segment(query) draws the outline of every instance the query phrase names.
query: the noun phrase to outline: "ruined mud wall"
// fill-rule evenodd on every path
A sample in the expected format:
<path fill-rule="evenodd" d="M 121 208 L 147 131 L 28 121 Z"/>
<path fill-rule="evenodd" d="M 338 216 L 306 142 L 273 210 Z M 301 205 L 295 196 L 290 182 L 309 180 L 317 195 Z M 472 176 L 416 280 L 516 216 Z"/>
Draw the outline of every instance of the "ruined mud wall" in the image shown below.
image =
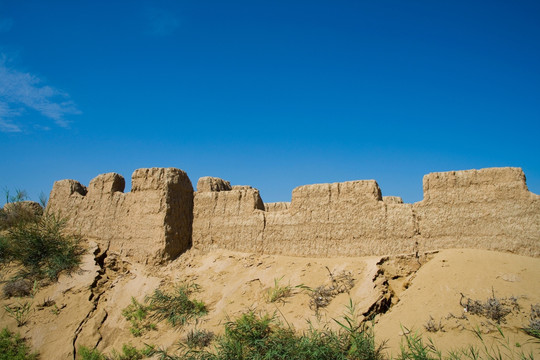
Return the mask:
<path fill-rule="evenodd" d="M 186 173 L 181 170 L 173 168 L 150 168 L 136 170 L 132 176 L 132 192 L 124 193 L 125 182 L 123 177 L 115 173 L 102 174 L 93 179 L 87 188 L 74 180 L 63 180 L 55 182 L 49 200 L 47 210 L 67 218 L 68 229 L 81 234 L 85 237 L 96 241 L 100 246 L 133 258 L 138 261 L 146 263 L 158 263 L 166 259 L 173 258 L 191 246 L 191 230 L 193 214 L 193 187 Z"/>
<path fill-rule="evenodd" d="M 323 256 L 353 256 L 404 253 L 456 247 L 491 249 L 538 257 L 540 253 L 540 196 L 527 191 L 524 173 L 519 168 L 494 168 L 487 169 L 427 174 L 424 178 L 424 200 L 414 204 L 404 204 L 399 197 L 382 197 L 378 184 L 374 180 L 300 186 L 293 190 L 291 203 L 262 204 L 258 190 L 248 187 L 235 187 L 218 178 L 200 178 L 194 198 L 193 247 L 203 250 L 217 248 L 274 254 Z"/>
<path fill-rule="evenodd" d="M 421 246 L 428 249 L 447 248 L 477 248 L 512 252 L 525 255 L 540 257 L 540 196 L 532 193 L 527 189 L 525 175 L 520 168 L 489 168 L 480 170 L 457 171 L 427 174 L 423 179 L 424 199 L 414 205 L 419 227 Z"/>

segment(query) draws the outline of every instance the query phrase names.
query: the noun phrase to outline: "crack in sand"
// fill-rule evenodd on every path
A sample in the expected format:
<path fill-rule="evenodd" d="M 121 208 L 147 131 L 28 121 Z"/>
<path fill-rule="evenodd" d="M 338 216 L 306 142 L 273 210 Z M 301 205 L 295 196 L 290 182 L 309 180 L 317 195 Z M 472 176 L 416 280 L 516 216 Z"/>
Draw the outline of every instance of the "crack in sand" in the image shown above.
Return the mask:
<path fill-rule="evenodd" d="M 102 286 L 109 281 L 105 275 L 106 270 L 104 263 L 109 249 L 109 245 L 102 253 L 99 245 L 94 252 L 95 263 L 100 267 L 94 280 L 90 286 L 91 293 L 88 300 L 93 302 L 92 308 L 80 323 L 75 331 L 72 343 L 73 345 L 73 359 L 76 360 L 77 352 L 76 344 L 79 336 L 87 322 L 92 318 L 98 307 L 101 296 L 106 292 L 106 287 Z M 97 331 L 99 334 L 99 330 L 107 318 L 109 316 L 105 310 L 105 315 L 103 319 L 100 323 Z M 98 343 L 102 340 L 101 334 Z M 105 280 L 100 284 L 101 279 Z"/>

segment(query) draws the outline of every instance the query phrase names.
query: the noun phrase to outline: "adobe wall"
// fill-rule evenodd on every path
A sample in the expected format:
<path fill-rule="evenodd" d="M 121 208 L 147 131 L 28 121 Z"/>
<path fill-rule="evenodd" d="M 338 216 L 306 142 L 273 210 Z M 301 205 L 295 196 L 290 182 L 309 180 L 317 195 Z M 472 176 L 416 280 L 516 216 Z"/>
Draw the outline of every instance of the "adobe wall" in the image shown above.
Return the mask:
<path fill-rule="evenodd" d="M 62 180 L 55 183 L 49 199 L 48 211 L 68 215 L 68 228 L 98 242 L 104 247 L 146 263 L 156 263 L 173 258 L 191 247 L 204 251 L 220 248 L 238 251 L 304 256 L 363 256 L 408 253 L 446 248 L 477 248 L 511 252 L 540 258 L 540 196 L 527 191 L 524 172 L 517 168 L 502 168 L 434 173 L 424 176 L 424 200 L 414 204 L 403 203 L 401 197 L 383 197 L 376 181 L 370 180 L 300 186 L 293 190 L 291 202 L 264 204 L 257 189 L 247 186 L 233 186 L 227 181 L 212 177 L 199 178 L 195 194 L 187 173 L 175 168 L 137 169 L 132 175 L 132 192 L 123 193 L 125 182 L 120 175 L 113 173 L 100 175 L 92 180 L 87 188 L 74 180 Z"/>
<path fill-rule="evenodd" d="M 88 188 L 73 180 L 63 180 L 55 182 L 49 198 L 47 210 L 67 217 L 68 229 L 98 242 L 101 246 L 133 258 L 142 263 L 157 263 L 174 257 L 191 246 L 191 230 L 193 215 L 193 187 L 186 173 L 181 170 L 173 168 L 150 168 L 135 170 L 132 176 L 132 191 L 124 194 L 125 181 L 123 177 L 115 173 L 102 174 L 91 180 Z"/>
<path fill-rule="evenodd" d="M 193 247 L 206 251 L 215 248 L 274 254 L 322 256 L 354 256 L 405 253 L 457 247 L 491 249 L 538 257 L 540 253 L 540 196 L 528 191 L 522 170 L 517 168 L 492 168 L 487 169 L 427 174 L 424 178 L 424 200 L 414 204 L 404 204 L 400 197 L 382 197 L 377 183 L 372 180 L 302 186 L 293 190 L 291 203 L 262 204 L 258 190 L 248 187 L 235 187 L 218 178 L 200 178 L 194 198 Z"/>

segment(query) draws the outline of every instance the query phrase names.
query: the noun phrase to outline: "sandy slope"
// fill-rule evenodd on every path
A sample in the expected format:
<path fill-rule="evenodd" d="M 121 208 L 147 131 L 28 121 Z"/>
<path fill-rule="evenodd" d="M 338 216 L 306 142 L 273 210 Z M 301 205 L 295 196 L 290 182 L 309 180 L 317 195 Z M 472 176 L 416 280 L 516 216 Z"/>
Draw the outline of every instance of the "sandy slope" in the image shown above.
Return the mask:
<path fill-rule="evenodd" d="M 497 298 L 515 296 L 522 309 L 513 311 L 501 326 L 513 345 L 517 342 L 540 357 L 540 344 L 526 344 L 533 339 L 518 329 L 528 324 L 529 305 L 540 303 L 540 259 L 479 250 L 446 250 L 417 258 L 413 256 L 353 258 L 307 258 L 251 254 L 223 251 L 201 254 L 191 251 L 164 267 L 147 267 L 122 260 L 111 253 L 101 253 L 91 248 L 80 271 L 69 276 L 63 275 L 58 283 L 40 289 L 34 299 L 20 299 L 34 302 L 29 324 L 17 329 L 16 322 L 0 310 L 1 323 L 24 334 L 45 359 L 73 359 L 73 349 L 80 345 L 95 346 L 106 352 L 129 342 L 134 345 L 149 343 L 173 349 L 189 329 L 196 327 L 221 332 L 225 321 L 251 309 L 261 312 L 275 313 L 279 319 L 301 331 L 311 326 L 337 326 L 332 319 L 341 317 L 351 298 L 356 306 L 356 313 L 361 319 L 375 315 L 375 330 L 378 343 L 388 339 L 388 351 L 396 354 L 403 334 L 402 326 L 425 334 L 424 326 L 431 317 L 443 326 L 444 332 L 427 333 L 443 350 L 475 342 L 471 330 L 477 327 L 490 338 L 497 333 L 495 325 L 483 317 L 465 313 L 460 303 L 461 293 L 474 299 L 485 301 L 495 291 Z M 158 286 L 166 286 L 183 281 L 196 282 L 202 289 L 195 297 L 204 301 L 211 310 L 207 316 L 179 330 L 160 321 L 157 328 L 136 339 L 129 331 L 129 324 L 120 313 L 129 304 L 132 296 L 141 301 Z M 267 293 L 278 278 L 280 285 L 303 285 L 312 288 L 331 283 L 330 273 L 335 277 L 348 273 L 354 280 L 354 287 L 347 293 L 338 294 L 329 305 L 316 313 L 310 305 L 310 291 L 295 288 L 292 295 L 281 302 L 267 303 Z M 47 299 L 55 300 L 58 311 L 53 307 L 37 307 Z M 1 299 L 0 305 L 15 303 L 17 299 Z"/>

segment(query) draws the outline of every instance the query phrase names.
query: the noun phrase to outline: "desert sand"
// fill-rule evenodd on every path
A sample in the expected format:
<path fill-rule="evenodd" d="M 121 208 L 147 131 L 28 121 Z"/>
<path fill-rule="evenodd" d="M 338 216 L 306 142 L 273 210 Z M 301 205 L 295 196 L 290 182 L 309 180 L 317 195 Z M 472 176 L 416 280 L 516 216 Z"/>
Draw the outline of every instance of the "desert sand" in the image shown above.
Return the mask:
<path fill-rule="evenodd" d="M 374 327 L 377 343 L 385 342 L 388 355 L 397 354 L 404 333 L 415 331 L 432 340 L 443 351 L 478 343 L 473 330 L 479 328 L 489 344 L 498 338 L 497 323 L 482 316 L 468 314 L 460 304 L 461 294 L 483 302 L 495 292 L 497 298 L 515 297 L 519 307 L 512 310 L 500 327 L 512 345 L 518 344 L 527 352 L 532 351 L 536 357 L 540 356 L 540 345 L 520 329 L 528 324 L 531 304 L 540 304 L 540 259 L 485 250 L 449 249 L 417 256 L 413 254 L 382 257 L 313 258 L 255 254 L 218 250 L 207 253 L 190 250 L 164 267 L 146 266 L 120 258 L 113 253 L 103 255 L 94 244 L 89 248 L 79 271 L 62 275 L 57 283 L 40 288 L 34 298 L 18 299 L 33 302 L 29 323 L 20 327 L 2 311 L 1 316 L 2 324 L 28 338 L 32 347 L 40 352 L 43 359 L 72 359 L 79 345 L 94 347 L 109 353 L 127 343 L 137 346 L 153 344 L 173 351 L 189 330 L 195 327 L 221 333 L 225 322 L 251 310 L 273 314 L 282 322 L 302 332 L 310 326 L 338 328 L 333 319 L 339 319 L 346 312 L 349 301 L 354 302 L 359 320 L 368 320 Z M 135 338 L 129 331 L 130 324 L 122 315 L 122 310 L 130 304 L 132 296 L 141 302 L 158 287 L 166 288 L 182 282 L 196 283 L 201 287 L 194 297 L 205 302 L 210 310 L 207 315 L 181 328 L 173 328 L 165 322 L 157 322 L 157 329 Z M 310 304 L 310 292 L 296 286 L 301 284 L 311 288 L 331 283 L 330 272 L 336 277 L 343 273 L 355 283 L 353 287 L 333 298 L 329 305 L 316 311 Z M 282 285 L 291 285 L 294 289 L 291 295 L 277 302 L 268 302 L 268 290 L 275 286 L 275 281 Z M 441 331 L 428 332 L 424 326 L 432 319 L 437 326 L 442 325 Z M 13 298 L 0 300 L 1 306 L 18 301 Z M 47 300 L 54 302 L 55 306 L 39 307 Z M 8 268 L 2 272 L 7 277 Z"/>

